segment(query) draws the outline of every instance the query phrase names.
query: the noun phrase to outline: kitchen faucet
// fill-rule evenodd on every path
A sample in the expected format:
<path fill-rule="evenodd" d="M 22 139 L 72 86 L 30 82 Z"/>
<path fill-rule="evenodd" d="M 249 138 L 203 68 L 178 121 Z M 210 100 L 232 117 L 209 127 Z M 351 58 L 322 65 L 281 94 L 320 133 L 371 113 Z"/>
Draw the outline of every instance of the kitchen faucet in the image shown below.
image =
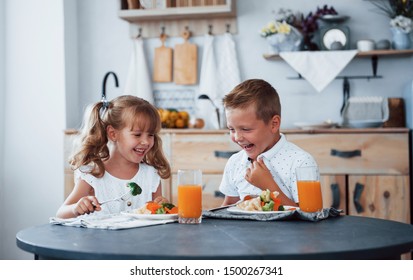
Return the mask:
<path fill-rule="evenodd" d="M 108 104 L 108 102 L 106 96 L 106 84 L 107 80 L 110 75 L 114 75 L 113 76 L 115 80 L 115 86 L 117 87 L 119 86 L 118 81 L 117 75 L 113 72 L 111 71 L 106 73 L 103 80 L 102 91 L 102 95 L 101 100 L 104 104 L 104 108 L 107 108 Z"/>

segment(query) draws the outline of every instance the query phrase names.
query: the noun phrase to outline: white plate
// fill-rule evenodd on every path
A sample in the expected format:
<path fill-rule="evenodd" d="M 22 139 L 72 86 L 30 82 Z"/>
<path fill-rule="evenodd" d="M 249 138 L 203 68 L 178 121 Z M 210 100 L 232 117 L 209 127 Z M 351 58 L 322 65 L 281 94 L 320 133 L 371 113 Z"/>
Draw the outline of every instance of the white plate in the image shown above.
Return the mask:
<path fill-rule="evenodd" d="M 286 213 L 290 211 L 292 211 L 288 209 L 295 208 L 295 210 L 296 210 L 300 209 L 298 207 L 290 206 L 285 206 L 283 207 L 287 210 L 283 211 L 251 211 L 243 210 L 236 206 L 226 209 L 229 210 L 227 211 L 235 214 L 250 215 L 254 215 L 259 214 L 257 215 L 270 214 L 277 214 Z"/>
<path fill-rule="evenodd" d="M 338 125 L 337 124 L 337 123 L 328 122 L 318 123 L 311 123 L 301 122 L 297 122 L 293 124 L 302 129 L 323 129 L 332 128 Z"/>
<path fill-rule="evenodd" d="M 138 219 L 157 220 L 177 220 L 178 218 L 178 214 L 142 214 L 134 213 L 133 210 L 131 211 L 125 211 L 121 212 L 121 214 L 133 217 Z"/>

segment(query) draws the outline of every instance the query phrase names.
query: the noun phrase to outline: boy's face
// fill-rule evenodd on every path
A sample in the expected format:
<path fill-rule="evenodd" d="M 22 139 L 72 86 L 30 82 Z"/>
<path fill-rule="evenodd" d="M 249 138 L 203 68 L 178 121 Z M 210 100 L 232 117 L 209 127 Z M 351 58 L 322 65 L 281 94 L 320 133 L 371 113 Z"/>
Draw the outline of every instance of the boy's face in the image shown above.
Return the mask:
<path fill-rule="evenodd" d="M 227 128 L 229 128 L 232 141 L 238 144 L 247 154 L 249 158 L 256 160 L 258 155 L 270 149 L 279 139 L 280 116 L 275 115 L 267 125 L 263 120 L 258 120 L 256 116 L 255 107 L 252 105 L 245 109 L 226 109 Z"/>

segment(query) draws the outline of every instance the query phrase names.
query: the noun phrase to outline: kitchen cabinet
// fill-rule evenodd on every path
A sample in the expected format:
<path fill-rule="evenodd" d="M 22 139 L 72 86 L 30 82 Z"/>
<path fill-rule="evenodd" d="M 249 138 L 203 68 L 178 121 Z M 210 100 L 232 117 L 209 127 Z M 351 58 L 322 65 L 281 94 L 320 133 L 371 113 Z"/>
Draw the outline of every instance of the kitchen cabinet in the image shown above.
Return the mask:
<path fill-rule="evenodd" d="M 288 140 L 296 144 L 314 156 L 320 168 L 324 207 L 334 207 L 343 209 L 346 214 L 379 218 L 394 220 L 406 223 L 411 223 L 411 218 L 409 149 L 409 138 L 408 129 L 337 129 L 321 131 L 308 134 L 286 134 Z"/>
<path fill-rule="evenodd" d="M 283 131 L 287 139 L 312 154 L 320 167 L 321 183 L 323 190 L 323 206 L 343 209 L 345 214 L 389 219 L 406 223 L 411 223 L 411 200 L 409 128 L 383 128 L 349 129 L 340 128 L 336 129 L 304 130 L 290 129 Z M 206 209 L 220 205 L 224 199 L 218 189 L 227 160 L 225 156 L 239 150 L 239 146 L 232 142 L 226 130 L 178 129 L 163 129 L 161 133 L 165 153 L 170 162 L 172 170 L 171 178 L 162 182 L 164 195 L 169 198 L 172 202 L 177 203 L 177 169 L 196 168 L 202 170 L 204 187 L 203 198 L 203 208 Z M 65 169 L 65 195 L 73 188 L 73 175 L 67 163 Z M 75 132 L 67 131 L 65 135 L 65 153 L 69 153 Z"/>

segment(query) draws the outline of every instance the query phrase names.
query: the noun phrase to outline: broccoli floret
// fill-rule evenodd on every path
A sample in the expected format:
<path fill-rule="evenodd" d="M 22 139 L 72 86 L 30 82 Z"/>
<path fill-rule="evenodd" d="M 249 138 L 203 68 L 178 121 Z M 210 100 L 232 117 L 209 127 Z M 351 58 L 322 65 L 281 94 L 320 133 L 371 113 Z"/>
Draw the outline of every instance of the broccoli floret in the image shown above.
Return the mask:
<path fill-rule="evenodd" d="M 274 203 L 272 200 L 269 202 L 267 202 L 263 207 L 262 205 L 262 210 L 265 211 L 273 211 Z"/>
<path fill-rule="evenodd" d="M 174 206 L 175 208 L 175 205 L 171 203 L 162 203 L 162 207 L 167 207 L 165 208 L 172 209 Z"/>
<path fill-rule="evenodd" d="M 129 182 L 127 185 L 130 189 L 132 195 L 135 196 L 136 196 L 142 193 L 142 190 L 140 186 L 134 182 Z"/>
<path fill-rule="evenodd" d="M 161 207 L 156 210 L 156 214 L 166 214 L 165 209 L 162 207 Z"/>

